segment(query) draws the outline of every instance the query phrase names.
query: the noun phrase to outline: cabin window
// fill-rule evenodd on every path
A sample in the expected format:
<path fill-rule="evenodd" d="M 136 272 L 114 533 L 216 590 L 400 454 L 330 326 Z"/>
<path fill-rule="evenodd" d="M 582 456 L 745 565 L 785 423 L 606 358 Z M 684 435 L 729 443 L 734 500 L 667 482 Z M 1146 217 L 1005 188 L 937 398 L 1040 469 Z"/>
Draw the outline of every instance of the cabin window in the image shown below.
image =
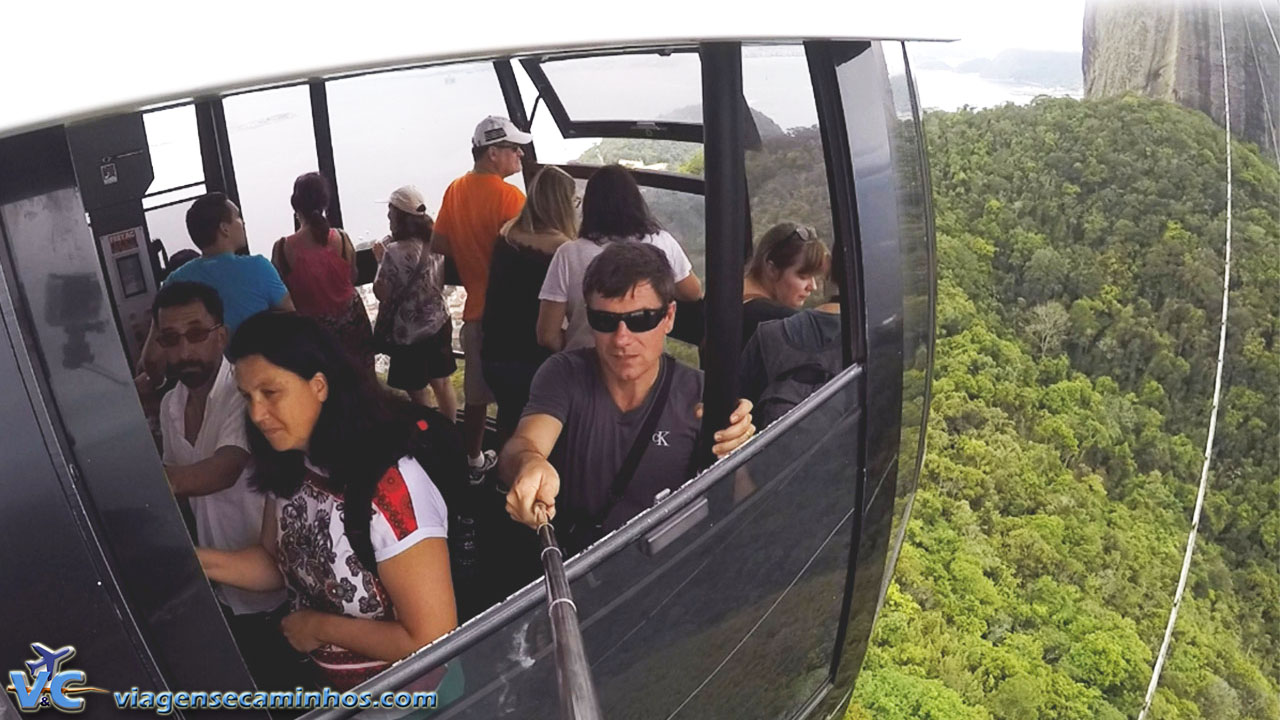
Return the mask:
<path fill-rule="evenodd" d="M 552 60 L 540 65 L 554 87 L 568 115 L 576 122 L 607 121 L 669 121 L 701 124 L 701 68 L 698 55 L 693 52 L 673 52 L 668 54 L 642 53 Z"/>
<path fill-rule="evenodd" d="M 927 395 L 933 322 L 932 231 L 927 222 L 931 214 L 926 197 L 928 190 L 921 169 L 922 138 L 920 122 L 912 103 L 904 43 L 882 43 L 893 113 L 888 122 L 895 170 L 903 298 L 903 342 L 902 417 L 894 511 L 895 527 L 900 528 L 905 520 L 906 500 L 913 496 L 922 454 L 921 440 L 927 414 Z"/>
<path fill-rule="evenodd" d="M 743 46 L 742 53 L 744 95 L 760 137 L 760 146 L 748 148 L 745 156 L 753 245 L 774 224 L 786 221 L 812 227 L 829 249 L 833 241 L 831 206 L 817 111 L 804 48 L 799 45 Z M 835 288 L 820 289 L 811 296 L 810 306 L 823 301 Z"/>
<path fill-rule="evenodd" d="M 448 184 L 472 168 L 471 139 L 477 123 L 488 115 L 508 115 L 492 62 L 476 62 L 365 75 L 328 81 L 327 86 L 336 175 L 343 203 L 343 221 L 357 246 L 383 238 L 388 232 L 386 197 L 397 187 L 412 183 L 424 194 L 429 212 L 435 216 Z M 524 179 L 518 172 L 506 181 L 524 190 Z"/>
<path fill-rule="evenodd" d="M 143 118 L 153 170 L 154 178 L 143 200 L 148 235 L 152 241 L 161 240 L 170 256 L 182 249 L 196 250 L 189 237 L 185 224 L 185 213 L 195 198 L 207 192 L 204 182 L 204 173 L 194 107 L 189 104 L 145 113 Z"/>
<path fill-rule="evenodd" d="M 245 222 L 250 252 L 270 257 L 274 241 L 295 231 L 293 212 L 289 201 L 294 180 L 303 173 L 318 170 L 309 90 L 305 85 L 251 92 L 227 97 L 223 102 L 240 199 L 240 206 Z"/>
<path fill-rule="evenodd" d="M 143 117 L 154 176 L 148 194 L 154 193 L 204 181 L 203 169 L 194 106 L 189 104 L 145 113 Z"/>
<path fill-rule="evenodd" d="M 170 257 L 180 250 L 188 249 L 199 252 L 191 241 L 186 227 L 185 214 L 196 198 L 207 192 L 203 183 L 185 191 L 187 198 L 172 204 L 166 203 L 156 205 L 145 210 L 146 223 L 149 236 L 152 241 L 159 240 L 163 242 L 166 251 Z M 144 201 L 144 207 L 151 203 Z"/>

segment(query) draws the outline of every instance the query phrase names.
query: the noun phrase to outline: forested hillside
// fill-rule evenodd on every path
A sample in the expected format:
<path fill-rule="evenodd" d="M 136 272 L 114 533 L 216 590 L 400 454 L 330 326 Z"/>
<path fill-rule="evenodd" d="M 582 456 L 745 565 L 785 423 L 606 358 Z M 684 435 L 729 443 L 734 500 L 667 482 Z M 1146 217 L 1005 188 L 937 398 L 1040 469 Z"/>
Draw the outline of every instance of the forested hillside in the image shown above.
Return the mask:
<path fill-rule="evenodd" d="M 856 688 L 849 718 L 953 720 L 967 718 L 1136 718 L 1161 639 L 1184 550 L 1210 416 L 1227 217 L 1224 133 L 1205 116 L 1164 103 L 1129 97 L 1102 101 L 1042 99 L 1028 106 L 932 114 L 925 118 L 938 228 L 938 337 L 927 457 L 901 557 Z M 1170 719 L 1280 718 L 1280 509 L 1280 315 L 1280 173 L 1249 144 L 1234 144 L 1233 266 L 1223 396 L 1206 504 L 1192 571 L 1152 717 Z"/>

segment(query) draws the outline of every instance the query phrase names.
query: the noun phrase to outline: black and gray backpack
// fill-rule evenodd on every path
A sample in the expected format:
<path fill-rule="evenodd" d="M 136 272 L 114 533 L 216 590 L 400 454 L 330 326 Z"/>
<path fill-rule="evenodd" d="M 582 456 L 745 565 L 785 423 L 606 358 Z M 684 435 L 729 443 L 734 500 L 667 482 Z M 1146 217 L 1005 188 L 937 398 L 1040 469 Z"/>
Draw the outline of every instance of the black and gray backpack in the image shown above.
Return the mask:
<path fill-rule="evenodd" d="M 786 319 L 761 323 L 756 330 L 764 368 L 768 382 L 753 410 L 756 426 L 765 427 L 784 415 L 836 375 L 841 369 L 841 347 L 837 344 L 818 353 L 795 347 L 788 341 L 784 326 Z"/>

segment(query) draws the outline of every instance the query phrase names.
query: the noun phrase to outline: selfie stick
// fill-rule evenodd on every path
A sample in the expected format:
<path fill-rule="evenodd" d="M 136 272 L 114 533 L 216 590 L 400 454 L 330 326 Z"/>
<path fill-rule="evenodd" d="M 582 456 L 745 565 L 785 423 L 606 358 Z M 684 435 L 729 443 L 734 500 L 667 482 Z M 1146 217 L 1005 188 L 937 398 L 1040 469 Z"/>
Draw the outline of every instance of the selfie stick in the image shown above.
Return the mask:
<path fill-rule="evenodd" d="M 544 569 L 544 583 L 548 599 L 548 612 L 554 640 L 557 672 L 560 688 L 561 717 L 567 720 L 600 720 L 602 714 L 591 677 L 579 624 L 577 612 L 564 569 L 562 552 L 557 543 L 552 526 L 544 522 L 537 530 L 542 547 L 541 558 Z"/>

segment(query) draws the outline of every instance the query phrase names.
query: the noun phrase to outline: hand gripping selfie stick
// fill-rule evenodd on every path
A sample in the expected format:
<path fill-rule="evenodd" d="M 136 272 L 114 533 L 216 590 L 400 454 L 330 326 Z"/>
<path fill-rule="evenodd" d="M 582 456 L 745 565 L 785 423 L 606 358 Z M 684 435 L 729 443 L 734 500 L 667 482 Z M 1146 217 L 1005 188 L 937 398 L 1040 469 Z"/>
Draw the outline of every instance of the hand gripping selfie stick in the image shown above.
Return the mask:
<path fill-rule="evenodd" d="M 561 717 L 565 720 L 601 720 L 602 715 L 587 661 L 576 609 L 564 569 L 562 552 L 557 543 L 552 525 L 544 521 L 537 530 L 542 548 L 541 558 L 544 569 L 544 582 L 548 599 L 548 610 L 555 646 L 555 657 L 560 690 Z"/>

